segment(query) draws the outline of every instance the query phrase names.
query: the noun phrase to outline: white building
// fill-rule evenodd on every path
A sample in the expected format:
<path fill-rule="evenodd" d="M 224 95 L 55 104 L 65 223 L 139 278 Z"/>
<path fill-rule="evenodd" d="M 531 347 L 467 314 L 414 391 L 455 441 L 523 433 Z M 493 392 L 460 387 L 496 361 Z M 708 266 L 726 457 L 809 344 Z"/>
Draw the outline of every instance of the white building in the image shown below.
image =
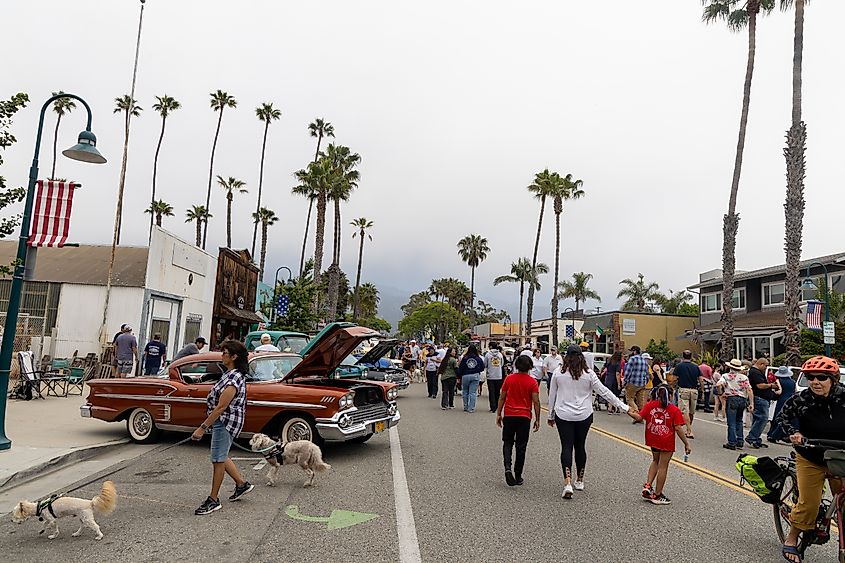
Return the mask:
<path fill-rule="evenodd" d="M 169 356 L 186 342 L 210 333 L 217 261 L 215 257 L 155 226 L 150 247 L 117 247 L 109 307 L 103 327 L 103 315 L 111 247 L 103 245 L 39 249 L 32 281 L 25 282 L 15 345 L 16 349 L 33 349 L 37 356 L 48 354 L 55 358 L 103 352 L 101 342 L 109 343 L 124 322 L 132 326 L 141 349 L 154 333 L 160 333 L 168 346 Z M 0 321 L 4 321 L 10 292 L 11 279 L 0 279 Z M 0 262 L 9 264 L 14 258 L 17 243 L 2 241 L 0 245 Z"/>

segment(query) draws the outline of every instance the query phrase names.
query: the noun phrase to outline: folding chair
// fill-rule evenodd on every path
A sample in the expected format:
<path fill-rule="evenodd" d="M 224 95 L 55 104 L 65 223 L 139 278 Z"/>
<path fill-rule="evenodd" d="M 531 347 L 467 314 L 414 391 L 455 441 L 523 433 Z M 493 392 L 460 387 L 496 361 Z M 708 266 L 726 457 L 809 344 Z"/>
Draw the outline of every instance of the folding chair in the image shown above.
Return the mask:
<path fill-rule="evenodd" d="M 29 351 L 18 352 L 18 360 L 20 372 L 18 387 L 14 392 L 19 396 L 24 395 L 23 389 L 24 383 L 27 383 L 32 391 L 33 398 L 39 398 L 44 399 L 41 389 L 42 376 L 45 373 L 41 370 L 35 370 L 34 365 L 33 352 Z"/>
<path fill-rule="evenodd" d="M 81 367 L 71 367 L 65 382 L 64 396 L 68 396 L 69 394 L 82 396 L 83 392 L 84 382 L 86 374 L 86 369 Z M 77 393 L 72 391 L 79 391 Z"/>
<path fill-rule="evenodd" d="M 46 396 L 67 397 L 66 391 L 69 374 L 57 370 L 65 370 L 70 373 L 70 361 L 67 359 L 54 359 L 51 364 L 51 371 L 42 374 L 41 381 L 46 385 Z"/>

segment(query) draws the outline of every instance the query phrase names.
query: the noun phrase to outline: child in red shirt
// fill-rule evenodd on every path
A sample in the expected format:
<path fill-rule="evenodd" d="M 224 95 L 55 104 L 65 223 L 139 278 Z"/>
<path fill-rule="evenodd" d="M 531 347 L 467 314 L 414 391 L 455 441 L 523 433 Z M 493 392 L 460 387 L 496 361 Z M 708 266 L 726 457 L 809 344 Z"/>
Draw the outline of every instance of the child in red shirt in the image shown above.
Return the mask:
<path fill-rule="evenodd" d="M 669 463 L 675 450 L 675 435 L 679 436 L 685 447 L 685 454 L 691 453 L 691 449 L 685 433 L 685 421 L 681 410 L 669 402 L 670 388 L 664 384 L 652 390 L 651 399 L 638 414 L 630 413 L 635 420 L 646 420 L 645 435 L 645 441 L 647 446 L 651 447 L 653 458 L 648 471 L 647 481 L 643 486 L 642 497 L 656 505 L 666 505 L 672 502 L 662 493 L 666 481 Z"/>
<path fill-rule="evenodd" d="M 533 406 L 534 416 L 533 432 L 539 431 L 540 407 L 538 382 L 528 373 L 533 367 L 533 359 L 527 356 L 519 356 L 515 363 L 516 372 L 509 375 L 503 380 L 496 415 L 496 423 L 502 429 L 503 453 L 506 483 L 510 486 L 523 484 L 522 474 L 530 431 Z M 512 470 L 512 457 L 514 446 L 516 446 L 516 459 Z"/>

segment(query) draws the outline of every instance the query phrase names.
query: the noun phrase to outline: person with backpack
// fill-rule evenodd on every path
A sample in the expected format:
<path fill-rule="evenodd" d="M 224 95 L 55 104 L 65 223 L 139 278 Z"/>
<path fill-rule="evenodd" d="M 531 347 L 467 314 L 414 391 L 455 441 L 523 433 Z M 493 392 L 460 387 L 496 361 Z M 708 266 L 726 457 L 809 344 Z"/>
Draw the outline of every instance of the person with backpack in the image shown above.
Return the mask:
<path fill-rule="evenodd" d="M 505 360 L 504 356 L 501 352 L 497 343 L 491 343 L 490 348 L 485 354 L 484 359 L 484 364 L 486 371 L 486 377 L 488 384 L 488 393 L 490 412 L 496 411 L 505 374 L 504 370 Z"/>
<path fill-rule="evenodd" d="M 534 418 L 533 431 L 538 432 L 540 425 L 540 412 L 539 389 L 537 381 L 528 374 L 533 362 L 527 356 L 519 356 L 516 362 L 517 372 L 509 376 L 502 386 L 501 395 L 497 404 L 496 417 L 497 425 L 502 428 L 503 452 L 503 459 L 505 471 L 505 479 L 508 486 L 523 485 L 522 477 L 528 440 L 530 435 L 532 416 L 532 409 Z M 516 452 L 515 462 L 512 467 L 512 457 L 515 444 Z"/>
<path fill-rule="evenodd" d="M 475 345 L 469 345 L 466 353 L 461 361 L 456 375 L 461 378 L 462 394 L 462 398 L 464 406 L 464 411 L 471 413 L 475 412 L 478 385 L 480 378 L 480 373 L 485 369 L 483 357 L 481 358 Z"/>
<path fill-rule="evenodd" d="M 647 480 L 642 489 L 642 497 L 653 504 L 658 505 L 667 505 L 672 502 L 663 492 L 667 477 L 669 464 L 675 451 L 675 434 L 679 437 L 684 444 L 686 456 L 690 454 L 691 450 L 686 433 L 686 422 L 682 411 L 670 402 L 670 395 L 671 389 L 666 385 L 660 385 L 652 390 L 650 399 L 639 413 L 630 412 L 630 416 L 636 420 L 645 420 L 645 443 L 651 448 L 653 458 L 648 471 Z"/>
<path fill-rule="evenodd" d="M 776 420 L 788 436 L 796 451 L 795 461 L 799 499 L 790 512 L 791 527 L 782 547 L 782 556 L 792 563 L 800 563 L 802 558 L 797 546 L 799 533 L 814 530 L 828 469 L 824 458 L 824 449 L 804 447 L 804 439 L 842 440 L 845 435 L 845 388 L 840 381 L 840 367 L 837 360 L 823 356 L 816 356 L 806 360 L 801 369 L 809 383 L 809 387 L 787 400 Z M 830 483 L 831 491 L 837 491 L 840 484 L 831 478 Z"/>

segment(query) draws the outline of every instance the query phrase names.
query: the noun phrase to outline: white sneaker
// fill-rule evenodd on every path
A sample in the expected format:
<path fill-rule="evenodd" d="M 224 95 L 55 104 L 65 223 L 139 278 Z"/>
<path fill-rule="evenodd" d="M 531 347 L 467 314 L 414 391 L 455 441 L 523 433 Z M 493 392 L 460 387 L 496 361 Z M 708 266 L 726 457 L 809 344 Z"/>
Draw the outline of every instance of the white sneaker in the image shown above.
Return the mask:
<path fill-rule="evenodd" d="M 573 489 L 572 485 L 568 484 L 564 487 L 561 497 L 565 499 L 571 499 L 573 495 Z"/>
<path fill-rule="evenodd" d="M 574 483 L 574 489 L 577 491 L 583 491 L 584 489 L 584 482 L 582 481 L 577 481 L 577 479 Z"/>

